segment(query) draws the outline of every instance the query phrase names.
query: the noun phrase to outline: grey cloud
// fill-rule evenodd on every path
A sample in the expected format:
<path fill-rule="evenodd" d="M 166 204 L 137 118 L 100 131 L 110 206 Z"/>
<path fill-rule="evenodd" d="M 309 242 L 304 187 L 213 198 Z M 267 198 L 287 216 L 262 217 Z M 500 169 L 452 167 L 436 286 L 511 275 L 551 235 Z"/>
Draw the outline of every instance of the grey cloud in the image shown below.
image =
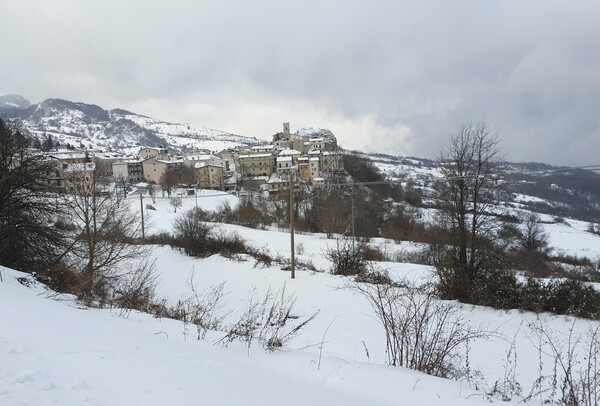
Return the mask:
<path fill-rule="evenodd" d="M 304 2 L 280 0 L 175 2 L 143 1 L 64 1 L 23 1 L 6 3 L 0 19 L 0 38 L 8 38 L 3 53 L 11 56 L 11 62 L 0 64 L 0 93 L 20 93 L 35 102 L 48 97 L 61 97 L 135 110 L 136 106 L 152 109 L 138 113 L 221 128 L 237 128 L 239 133 L 265 137 L 278 129 L 279 123 L 293 117 L 298 121 L 291 124 L 345 128 L 343 134 L 337 134 L 345 146 L 366 145 L 372 150 L 433 157 L 450 134 L 463 122 L 487 120 L 497 129 L 509 159 L 543 161 L 560 164 L 595 163 L 600 142 L 597 110 L 600 102 L 600 30 L 597 20 L 600 4 L 590 0 L 577 2 L 577 6 L 556 0 L 483 2 L 475 0 L 456 2 L 362 1 L 332 0 Z M 272 110 L 287 116 L 283 117 L 264 118 Z M 193 110 L 196 105 L 214 105 L 211 110 Z M 358 123 L 373 122 L 369 133 Z"/>

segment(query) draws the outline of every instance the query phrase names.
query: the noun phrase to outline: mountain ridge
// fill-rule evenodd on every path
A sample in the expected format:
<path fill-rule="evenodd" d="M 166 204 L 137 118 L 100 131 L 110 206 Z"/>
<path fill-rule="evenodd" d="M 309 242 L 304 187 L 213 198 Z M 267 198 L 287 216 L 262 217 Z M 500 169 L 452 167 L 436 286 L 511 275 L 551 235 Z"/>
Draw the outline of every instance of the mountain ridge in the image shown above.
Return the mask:
<path fill-rule="evenodd" d="M 96 149 L 115 150 L 133 154 L 142 146 L 165 147 L 177 150 L 188 149 L 206 149 L 216 151 L 241 145 L 249 145 L 260 143 L 258 139 L 230 133 L 188 123 L 174 123 L 135 113 L 121 108 L 105 109 L 99 105 L 54 98 L 46 99 L 34 105 L 21 95 L 0 95 L 0 109 L 4 109 L 4 115 L 19 125 L 22 129 L 41 141 L 48 135 L 63 145 L 83 146 Z"/>

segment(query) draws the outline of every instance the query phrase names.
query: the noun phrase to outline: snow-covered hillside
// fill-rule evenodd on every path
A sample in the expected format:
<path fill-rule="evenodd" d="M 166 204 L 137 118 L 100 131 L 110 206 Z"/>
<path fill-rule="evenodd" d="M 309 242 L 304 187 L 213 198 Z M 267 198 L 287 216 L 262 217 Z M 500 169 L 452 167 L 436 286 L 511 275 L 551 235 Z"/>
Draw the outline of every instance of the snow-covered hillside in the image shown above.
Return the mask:
<path fill-rule="evenodd" d="M 297 299 L 294 314 L 301 317 L 318 312 L 318 316 L 280 351 L 268 354 L 258 344 L 248 350 L 239 342 L 225 348 L 214 344 L 225 332 L 212 330 L 204 340 L 197 340 L 194 327 L 177 321 L 116 309 L 88 309 L 68 297 L 54 294 L 28 276 L 5 268 L 0 268 L 0 404 L 5 405 L 95 405 L 118 404 L 161 405 L 195 402 L 213 405 L 265 405 L 285 403 L 291 405 L 456 405 L 517 404 L 522 397 L 512 394 L 513 401 L 505 403 L 488 394 L 497 382 L 519 383 L 523 397 L 528 394 L 538 376 L 539 356 L 544 362 L 544 374 L 552 370 L 552 359 L 536 350 L 536 339 L 528 325 L 541 322 L 562 335 L 573 329 L 578 333 L 598 323 L 568 317 L 513 311 L 497 311 L 478 306 L 464 305 L 460 310 L 469 324 L 494 332 L 488 339 L 471 341 L 468 361 L 463 357 L 461 365 L 471 368 L 472 379 L 458 382 L 436 378 L 406 369 L 386 366 L 385 337 L 366 299 L 346 288 L 350 279 L 319 272 L 300 270 L 295 281 L 279 265 L 259 266 L 252 260 L 229 259 L 216 255 L 202 259 L 189 257 L 169 247 L 155 246 L 150 257 L 154 259 L 159 273 L 158 296 L 173 305 L 192 294 L 189 281 L 193 280 L 198 292 L 225 282 L 225 306 L 229 323 L 247 306 L 251 293 L 284 288 Z M 236 233 L 251 244 L 276 256 L 290 256 L 289 234 L 275 229 L 259 230 L 219 223 L 215 232 Z M 572 250 L 578 244 L 590 253 L 600 253 L 600 237 L 582 231 L 580 223 L 568 221 L 560 226 L 546 225 L 556 249 Z M 318 270 L 328 271 L 330 265 L 325 256 L 325 250 L 336 242 L 319 234 L 296 235 L 299 259 L 312 262 Z M 418 283 L 431 280 L 431 268 L 422 265 L 388 262 L 376 264 L 387 270 L 394 279 L 407 279 Z M 168 199 L 158 197 L 154 204 L 156 211 L 147 211 L 152 231 L 170 230 L 172 223 L 182 212 L 174 213 Z M 212 211 L 224 202 L 234 205 L 238 199 L 228 194 L 206 191 L 197 198 L 184 197 L 183 210 L 198 206 Z M 410 243 L 399 244 L 378 239 L 370 243 L 388 251 L 412 250 L 419 247 Z M 133 211 L 139 207 L 132 195 Z"/>
<path fill-rule="evenodd" d="M 237 146 L 257 143 L 258 140 L 190 124 L 171 123 L 140 115 L 121 109 L 106 110 L 96 105 L 75 102 L 59 99 L 48 99 L 38 104 L 31 104 L 19 95 L 10 97 L 4 96 L 0 101 L 0 105 L 13 106 L 12 114 L 7 116 L 17 119 L 23 128 L 43 140 L 45 136 L 51 136 L 62 145 L 70 144 L 75 147 L 82 145 L 89 148 L 127 152 L 137 152 L 140 146 L 164 146 L 174 148 L 204 149 L 216 151 Z"/>
<path fill-rule="evenodd" d="M 219 335 L 212 335 L 202 342 L 194 340 L 193 333 L 186 337 L 182 323 L 137 313 L 122 318 L 116 311 L 84 309 L 69 300 L 56 300 L 40 285 L 27 286 L 27 275 L 4 269 L 0 290 L 0 320 L 3 326 L 0 378 L 0 404 L 5 405 L 179 405 L 191 403 L 206 405 L 336 405 L 464 405 L 483 405 L 488 403 L 474 396 L 475 392 L 457 383 L 431 377 L 408 370 L 396 369 L 366 362 L 358 353 L 356 359 L 344 359 L 325 355 L 318 369 L 318 358 L 314 351 L 292 350 L 270 353 L 258 349 L 248 352 L 239 346 L 222 348 L 211 343 Z M 329 341 L 327 347 L 336 345 Z"/>

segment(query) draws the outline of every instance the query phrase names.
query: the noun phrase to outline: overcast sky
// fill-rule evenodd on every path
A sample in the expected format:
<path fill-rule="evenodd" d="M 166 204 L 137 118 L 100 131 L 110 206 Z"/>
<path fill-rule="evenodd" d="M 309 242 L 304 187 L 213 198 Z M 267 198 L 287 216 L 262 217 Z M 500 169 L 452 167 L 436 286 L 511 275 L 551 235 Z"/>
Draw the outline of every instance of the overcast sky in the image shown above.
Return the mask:
<path fill-rule="evenodd" d="M 495 128 L 508 159 L 571 165 L 600 164 L 600 1 L 513 0 L 431 1 L 320 0 L 112 1 L 29 1 L 0 0 L 0 36 L 2 55 L 0 66 L 0 94 L 18 93 L 35 103 L 53 97 L 98 104 L 105 108 L 120 107 L 167 121 L 186 122 L 264 139 L 280 130 L 282 121 L 289 121 L 293 130 L 306 126 L 332 129 L 342 147 L 418 157 L 434 157 L 451 134 L 463 123 L 485 120 Z"/>

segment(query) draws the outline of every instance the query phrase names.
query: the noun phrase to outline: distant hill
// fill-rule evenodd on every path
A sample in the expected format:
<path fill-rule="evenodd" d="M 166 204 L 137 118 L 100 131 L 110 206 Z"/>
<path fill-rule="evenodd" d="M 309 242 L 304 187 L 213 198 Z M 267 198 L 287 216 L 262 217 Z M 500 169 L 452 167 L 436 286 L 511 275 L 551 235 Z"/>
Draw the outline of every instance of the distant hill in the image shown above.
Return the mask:
<path fill-rule="evenodd" d="M 216 151 L 240 145 L 249 145 L 259 143 L 258 139 L 238 135 L 194 125 L 168 122 L 141 115 L 122 109 L 107 110 L 97 105 L 52 98 L 34 105 L 20 95 L 0 95 L 0 114 L 16 122 L 25 130 L 42 141 L 46 136 L 50 136 L 62 145 L 81 146 L 132 153 L 138 151 L 140 146 L 162 146 L 176 149 L 197 148 Z"/>
<path fill-rule="evenodd" d="M 31 106 L 31 103 L 21 95 L 10 94 L 8 95 L 0 96 L 0 114 L 10 117 L 15 115 L 19 112 L 25 110 Z"/>

